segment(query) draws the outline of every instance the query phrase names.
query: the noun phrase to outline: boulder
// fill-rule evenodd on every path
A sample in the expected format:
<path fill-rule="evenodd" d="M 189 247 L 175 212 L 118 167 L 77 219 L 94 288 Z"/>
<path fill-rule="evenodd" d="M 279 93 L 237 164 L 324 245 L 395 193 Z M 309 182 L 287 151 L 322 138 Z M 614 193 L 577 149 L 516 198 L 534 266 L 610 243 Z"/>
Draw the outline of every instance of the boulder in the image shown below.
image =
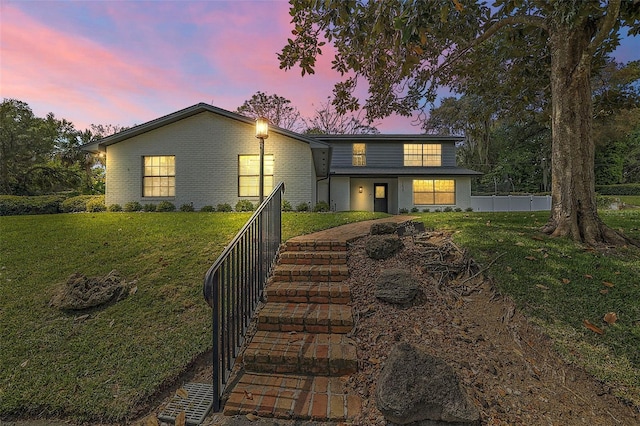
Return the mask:
<path fill-rule="evenodd" d="M 396 233 L 397 224 L 393 222 L 380 222 L 376 223 L 373 223 L 370 228 L 370 235 L 379 235 L 392 234 Z"/>
<path fill-rule="evenodd" d="M 368 256 L 373 259 L 380 260 L 387 259 L 395 254 L 403 247 L 403 243 L 397 235 L 372 235 L 365 244 L 365 250 Z"/>
<path fill-rule="evenodd" d="M 434 357 L 417 347 L 408 343 L 398 343 L 392 350 L 381 372 L 377 383 L 376 396 L 377 407 L 389 422 L 401 425 L 476 425 L 480 424 L 480 413 L 461 385 L 452 368 L 439 358 Z"/>
<path fill-rule="evenodd" d="M 102 305 L 110 302 L 119 300 L 127 296 L 129 291 L 129 287 L 125 280 L 121 278 L 115 269 L 103 277 L 88 277 L 79 273 L 75 273 L 70 276 L 65 284 L 61 286 L 51 299 L 50 306 L 64 310 L 82 310 Z"/>
<path fill-rule="evenodd" d="M 389 269 L 381 272 L 376 281 L 375 296 L 379 299 L 389 303 L 404 305 L 410 304 L 419 292 L 419 285 L 412 277 L 410 273 L 402 269 Z"/>

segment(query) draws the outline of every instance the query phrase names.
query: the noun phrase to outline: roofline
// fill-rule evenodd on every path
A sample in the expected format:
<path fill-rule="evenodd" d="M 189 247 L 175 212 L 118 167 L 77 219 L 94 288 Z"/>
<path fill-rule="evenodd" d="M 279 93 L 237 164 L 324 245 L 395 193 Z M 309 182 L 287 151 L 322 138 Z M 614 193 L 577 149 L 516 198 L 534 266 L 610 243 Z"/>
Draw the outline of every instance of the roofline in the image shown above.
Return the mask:
<path fill-rule="evenodd" d="M 425 134 L 338 134 L 334 135 L 316 134 L 310 134 L 309 136 L 320 141 L 335 142 L 345 141 L 352 142 L 355 140 L 368 141 L 388 141 L 392 140 L 401 141 L 415 140 L 426 141 L 451 141 L 456 142 L 464 140 L 464 136 L 441 135 Z"/>
<path fill-rule="evenodd" d="M 210 112 L 221 116 L 239 121 L 253 126 L 256 120 L 204 103 L 199 103 L 194 105 L 164 116 L 133 127 L 112 135 L 103 138 L 95 142 L 89 143 L 80 148 L 88 148 L 92 145 L 97 145 L 101 148 L 118 143 L 131 138 L 173 123 L 197 114 L 204 112 Z M 326 143 L 314 138 L 308 137 L 273 125 L 269 130 L 307 143 L 311 145 L 319 145 L 329 147 Z"/>

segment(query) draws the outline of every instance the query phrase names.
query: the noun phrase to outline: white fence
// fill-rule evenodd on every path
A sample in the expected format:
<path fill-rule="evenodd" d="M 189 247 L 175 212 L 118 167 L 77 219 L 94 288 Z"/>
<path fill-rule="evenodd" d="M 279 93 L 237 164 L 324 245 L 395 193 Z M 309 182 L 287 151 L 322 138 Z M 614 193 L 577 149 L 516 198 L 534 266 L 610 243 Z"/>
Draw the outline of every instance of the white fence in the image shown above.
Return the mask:
<path fill-rule="evenodd" d="M 486 212 L 534 211 L 542 211 L 551 209 L 551 196 L 548 195 L 544 196 L 514 196 L 510 195 L 506 196 L 494 196 L 471 196 L 471 206 L 473 211 Z"/>

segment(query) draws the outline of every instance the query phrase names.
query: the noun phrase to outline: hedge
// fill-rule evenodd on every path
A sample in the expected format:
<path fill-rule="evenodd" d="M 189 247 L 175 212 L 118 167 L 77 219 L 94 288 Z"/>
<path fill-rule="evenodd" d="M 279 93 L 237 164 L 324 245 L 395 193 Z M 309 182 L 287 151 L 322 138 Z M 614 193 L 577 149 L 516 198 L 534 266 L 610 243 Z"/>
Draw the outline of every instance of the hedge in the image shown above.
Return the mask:
<path fill-rule="evenodd" d="M 62 204 L 66 197 L 57 195 L 37 196 L 24 196 L 0 195 L 0 216 L 19 215 L 50 214 L 60 213 L 62 210 Z"/>
<path fill-rule="evenodd" d="M 596 185 L 596 192 L 601 195 L 640 195 L 640 184 L 618 184 L 614 185 Z"/>

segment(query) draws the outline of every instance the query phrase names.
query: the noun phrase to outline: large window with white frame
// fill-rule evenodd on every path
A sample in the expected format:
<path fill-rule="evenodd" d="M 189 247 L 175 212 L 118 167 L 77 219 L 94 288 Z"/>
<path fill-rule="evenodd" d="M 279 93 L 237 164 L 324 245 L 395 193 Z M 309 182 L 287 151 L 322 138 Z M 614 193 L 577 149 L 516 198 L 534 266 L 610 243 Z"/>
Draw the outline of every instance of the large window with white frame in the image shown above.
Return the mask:
<path fill-rule="evenodd" d="M 366 166 L 366 143 L 353 143 L 352 148 L 352 166 Z"/>
<path fill-rule="evenodd" d="M 411 166 L 422 167 L 439 167 L 442 163 L 442 149 L 441 144 L 404 144 L 404 166 L 411 167 Z"/>
<path fill-rule="evenodd" d="M 143 156 L 143 197 L 175 197 L 175 156 L 171 155 L 165 155 L 161 156 Z"/>
<path fill-rule="evenodd" d="M 260 164 L 259 155 L 238 155 L 238 197 L 255 197 L 259 196 L 259 168 Z M 264 156 L 264 194 L 269 194 L 273 188 L 274 154 L 269 154 Z"/>
<path fill-rule="evenodd" d="M 455 180 L 451 179 L 439 179 L 431 180 L 421 179 L 413 180 L 413 205 L 454 205 L 456 201 L 455 190 Z"/>

